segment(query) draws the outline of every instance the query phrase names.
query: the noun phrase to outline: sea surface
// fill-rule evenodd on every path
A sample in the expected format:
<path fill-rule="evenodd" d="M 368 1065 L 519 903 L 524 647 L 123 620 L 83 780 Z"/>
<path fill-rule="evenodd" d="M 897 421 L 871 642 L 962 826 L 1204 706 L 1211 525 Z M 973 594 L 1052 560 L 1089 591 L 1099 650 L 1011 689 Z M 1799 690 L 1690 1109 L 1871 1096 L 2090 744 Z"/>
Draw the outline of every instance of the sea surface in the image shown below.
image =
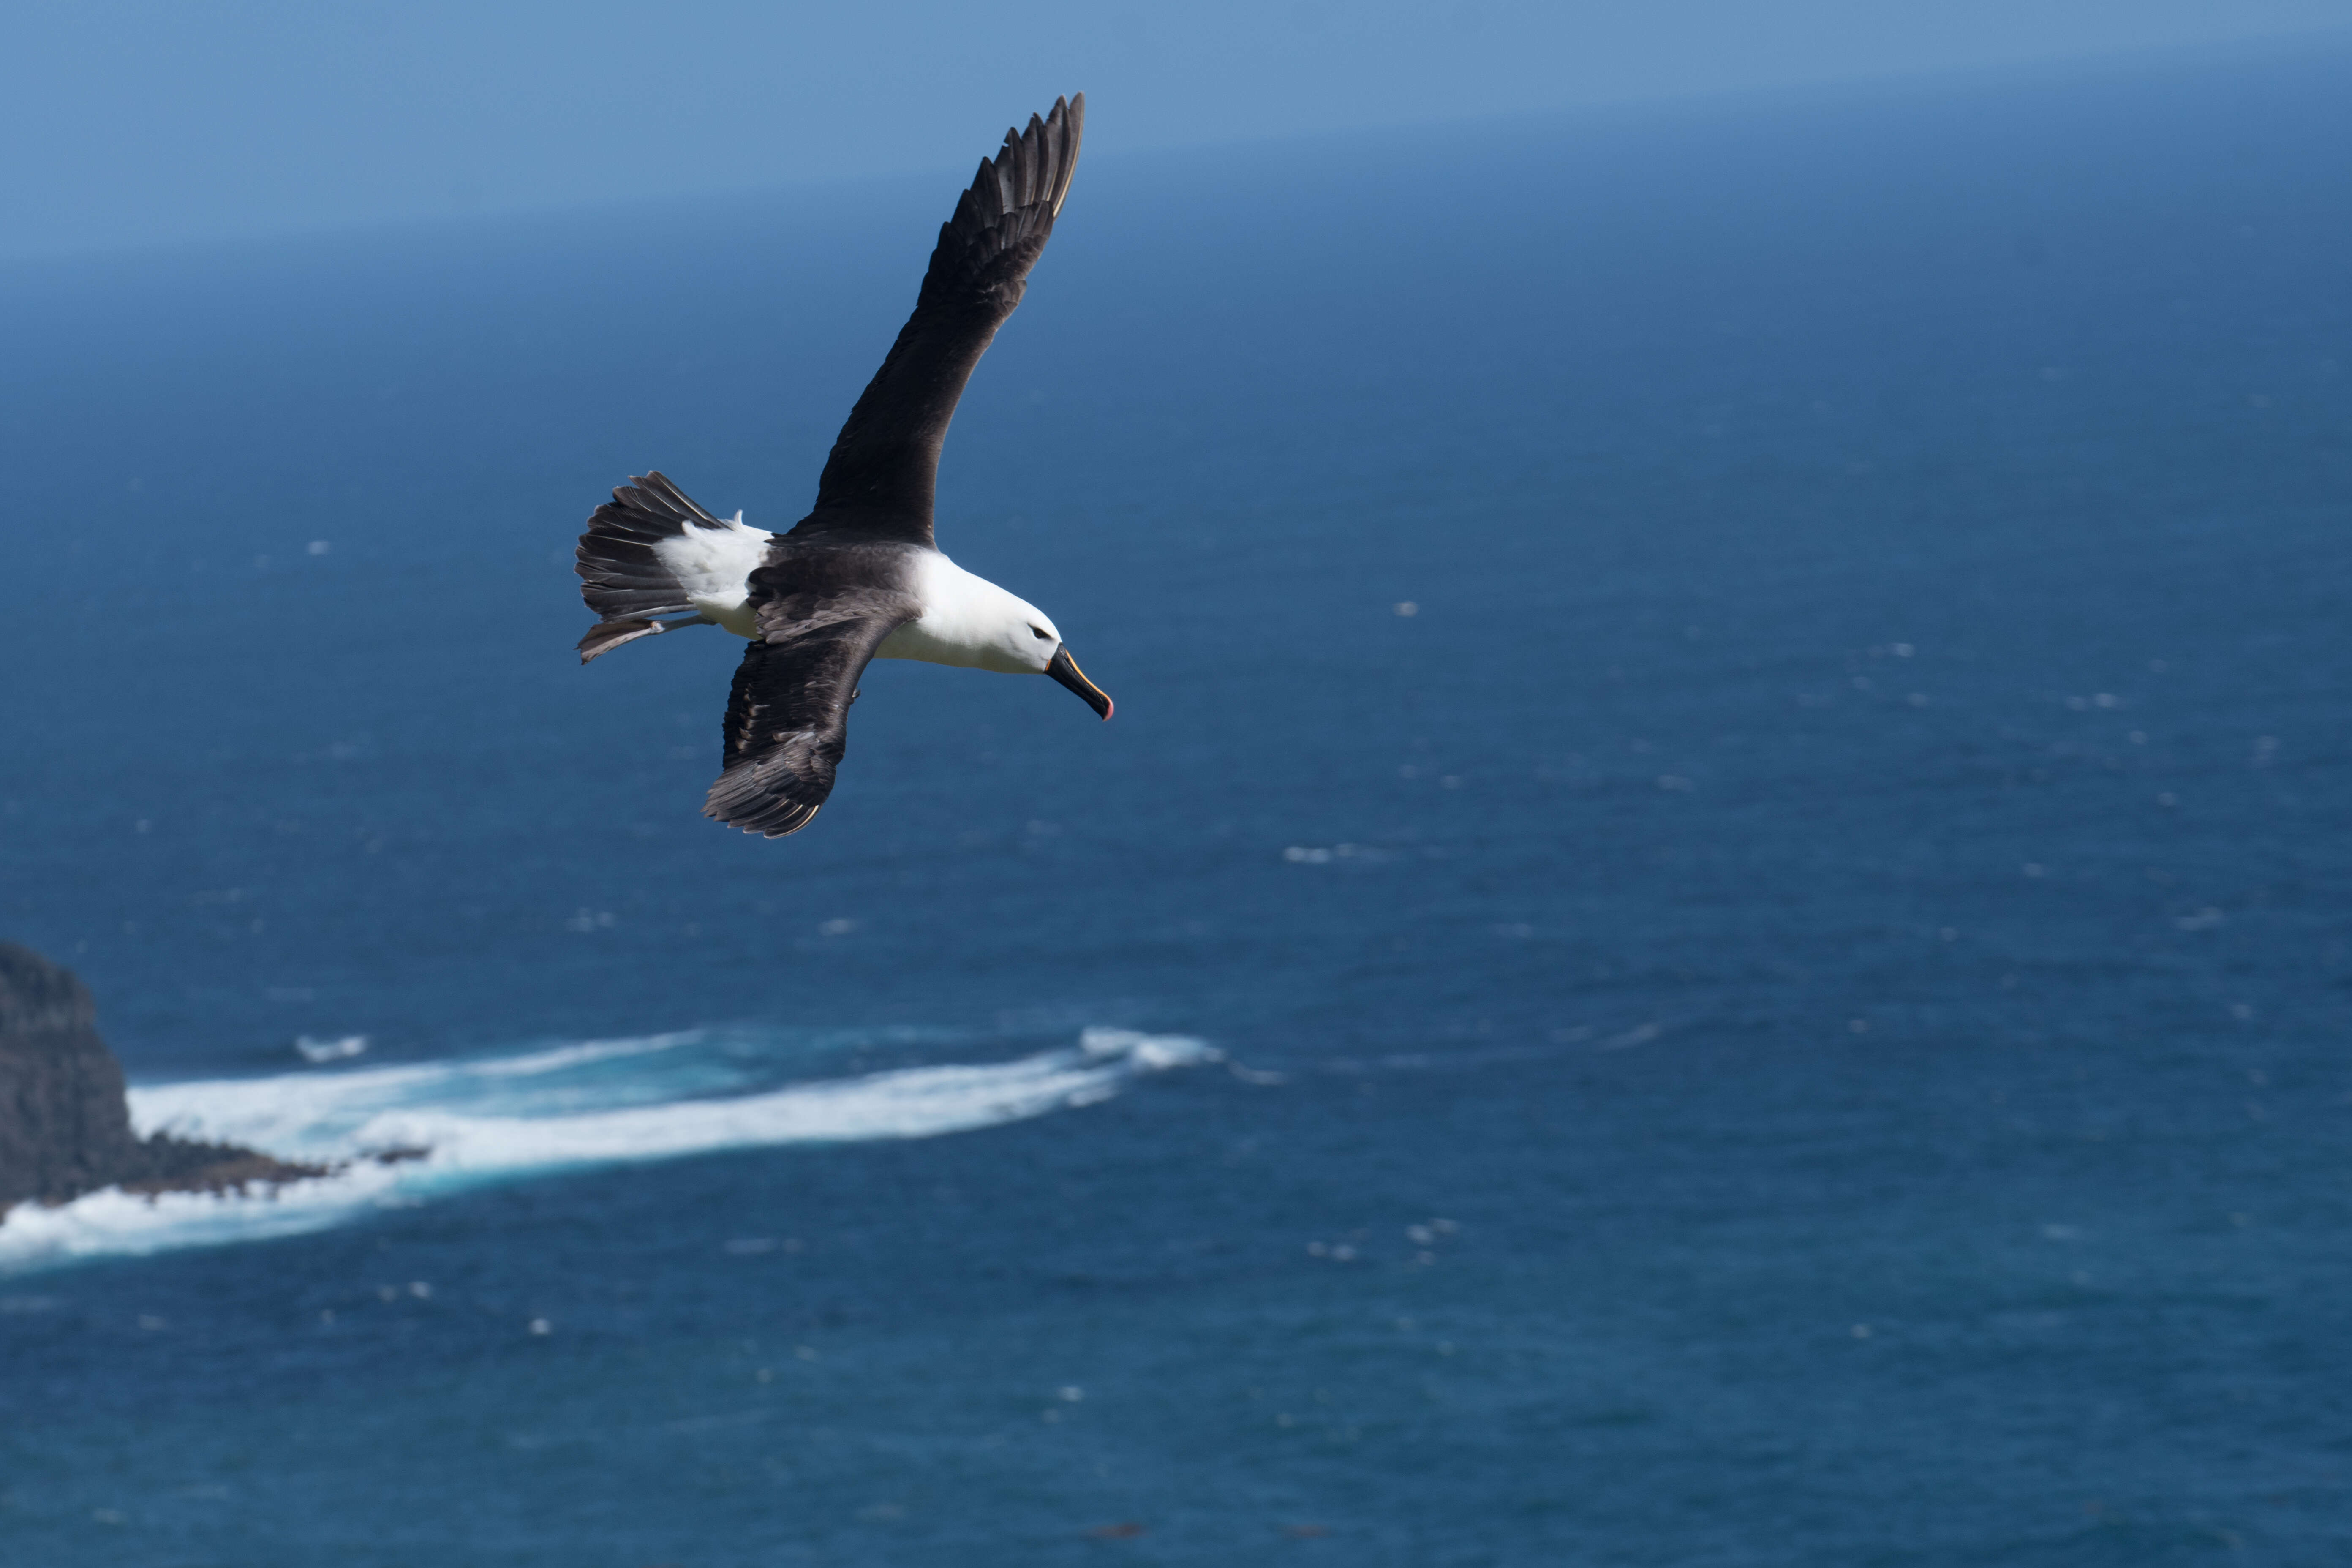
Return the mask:
<path fill-rule="evenodd" d="M 1108 726 L 1052 684 L 895 663 L 868 673 L 834 802 L 805 834 L 766 843 L 701 818 L 734 647 L 699 630 L 576 667 L 572 537 L 610 487 L 656 466 L 709 508 L 785 527 L 907 306 L 961 159 L 920 178 L 0 268 L 0 933 L 71 963 L 94 989 L 142 1122 L 354 1165 L 268 1200 L 91 1198 L 0 1223 L 0 1561 L 14 1568 L 730 1568 L 739 1565 L 2316 1564 L 2352 1556 L 2352 53 L 2318 47 L 1146 155 L 1122 153 L 1108 100 L 1058 234 L 959 414 L 940 484 L 942 545 L 1049 611 L 1118 709 Z"/>

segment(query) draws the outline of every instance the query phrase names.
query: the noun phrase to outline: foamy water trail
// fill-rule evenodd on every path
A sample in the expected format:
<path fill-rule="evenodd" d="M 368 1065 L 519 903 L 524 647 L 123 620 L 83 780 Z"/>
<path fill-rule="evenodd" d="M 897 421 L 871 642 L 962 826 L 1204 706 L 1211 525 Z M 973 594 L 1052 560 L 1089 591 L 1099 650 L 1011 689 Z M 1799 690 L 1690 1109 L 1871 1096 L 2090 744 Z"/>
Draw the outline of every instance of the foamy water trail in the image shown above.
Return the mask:
<path fill-rule="evenodd" d="M 16 1272 L 86 1258 L 276 1237 L 325 1228 L 383 1206 L 414 1204 L 470 1184 L 578 1167 L 782 1144 L 920 1138 L 982 1128 L 1101 1101 L 1136 1076 L 1219 1058 L 1217 1051 L 1191 1037 L 1088 1028 L 1076 1046 L 997 1063 L 916 1067 L 846 1078 L 746 1089 L 779 1067 L 742 1038 L 697 1031 L 623 1040 L 585 1042 L 465 1061 L 134 1087 L 129 1096 L 138 1129 L 245 1144 L 284 1158 L 345 1165 L 335 1174 L 248 1194 L 168 1194 L 151 1199 L 108 1190 L 55 1208 L 21 1205 L 0 1221 L 0 1272 Z M 370 1157 L 394 1151 L 424 1152 L 389 1163 Z"/>

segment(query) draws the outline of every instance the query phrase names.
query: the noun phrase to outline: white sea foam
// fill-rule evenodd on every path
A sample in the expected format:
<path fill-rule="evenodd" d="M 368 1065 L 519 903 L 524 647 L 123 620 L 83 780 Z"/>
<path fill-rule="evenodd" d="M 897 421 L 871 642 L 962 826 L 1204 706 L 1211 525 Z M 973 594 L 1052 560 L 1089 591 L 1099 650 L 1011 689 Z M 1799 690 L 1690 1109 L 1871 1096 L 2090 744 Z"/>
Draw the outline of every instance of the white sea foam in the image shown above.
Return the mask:
<path fill-rule="evenodd" d="M 0 1221 L 0 1274 L 101 1256 L 135 1254 L 320 1230 L 378 1207 L 415 1204 L 467 1185 L 564 1169 L 782 1144 L 920 1138 L 982 1128 L 1102 1101 L 1139 1075 L 1221 1058 L 1199 1039 L 1090 1027 L 1076 1046 L 996 1063 L 928 1066 L 745 1090 L 742 1085 L 764 1065 L 737 1042 L 695 1031 L 625 1040 L 584 1042 L 471 1060 L 134 1087 L 129 1097 L 138 1129 L 246 1144 L 285 1158 L 341 1166 L 335 1174 L 245 1194 L 169 1194 L 148 1199 L 107 1190 L 51 1209 L 23 1204 Z"/>
<path fill-rule="evenodd" d="M 368 1036 L 356 1035 L 330 1038 L 315 1038 L 307 1035 L 298 1037 L 295 1043 L 296 1051 L 304 1059 L 315 1065 L 354 1058 L 364 1053 L 369 1046 Z"/>

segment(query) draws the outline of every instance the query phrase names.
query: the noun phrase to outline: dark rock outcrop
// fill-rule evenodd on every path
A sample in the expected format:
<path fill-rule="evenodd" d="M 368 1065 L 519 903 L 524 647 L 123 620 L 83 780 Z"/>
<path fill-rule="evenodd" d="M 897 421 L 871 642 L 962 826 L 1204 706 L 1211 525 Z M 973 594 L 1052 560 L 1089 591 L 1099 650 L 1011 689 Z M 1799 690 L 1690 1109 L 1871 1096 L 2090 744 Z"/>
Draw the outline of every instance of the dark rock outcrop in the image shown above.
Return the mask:
<path fill-rule="evenodd" d="M 54 1205 L 109 1185 L 148 1194 L 170 1191 L 221 1191 L 254 1184 L 273 1184 L 325 1173 L 324 1168 L 289 1163 L 237 1146 L 135 1134 L 129 1119 L 122 1070 L 94 1028 L 95 1006 L 88 989 L 69 972 L 26 948 L 0 942 L 0 1215 L 26 1199 Z"/>

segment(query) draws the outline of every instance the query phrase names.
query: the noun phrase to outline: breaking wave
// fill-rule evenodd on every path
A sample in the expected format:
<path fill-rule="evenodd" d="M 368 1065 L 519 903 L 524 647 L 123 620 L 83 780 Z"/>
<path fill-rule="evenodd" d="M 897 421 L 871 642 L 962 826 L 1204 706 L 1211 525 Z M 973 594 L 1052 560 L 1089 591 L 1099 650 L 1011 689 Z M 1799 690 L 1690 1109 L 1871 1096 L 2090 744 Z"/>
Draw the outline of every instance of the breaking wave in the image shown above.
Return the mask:
<path fill-rule="evenodd" d="M 465 1060 L 132 1087 L 130 1110 L 139 1131 L 240 1143 L 288 1160 L 336 1166 L 334 1174 L 245 1194 L 168 1194 L 150 1198 L 108 1189 L 53 1208 L 22 1204 L 0 1222 L 0 1271 L 15 1272 L 72 1261 L 297 1234 L 328 1227 L 379 1207 L 409 1205 L 471 1185 L 548 1172 L 763 1146 L 920 1138 L 987 1127 L 1099 1102 L 1139 1075 L 1219 1059 L 1219 1052 L 1192 1037 L 1089 1027 L 1076 1045 L 998 1062 L 907 1067 L 848 1077 L 776 1082 L 810 1065 L 806 1044 L 746 1031 L 689 1031 L 630 1039 L 584 1042 Z"/>

